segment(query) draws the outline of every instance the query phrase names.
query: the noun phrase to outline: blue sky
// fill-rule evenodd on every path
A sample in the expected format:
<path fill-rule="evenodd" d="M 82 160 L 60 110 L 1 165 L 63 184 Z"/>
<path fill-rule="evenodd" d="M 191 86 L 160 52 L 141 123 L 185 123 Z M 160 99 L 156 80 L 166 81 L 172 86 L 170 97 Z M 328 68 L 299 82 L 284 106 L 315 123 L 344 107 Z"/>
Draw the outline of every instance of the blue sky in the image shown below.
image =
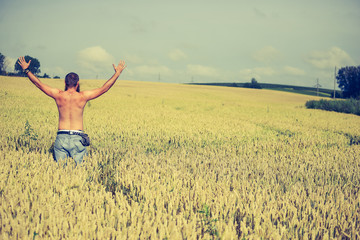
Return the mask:
<path fill-rule="evenodd" d="M 82 79 L 108 79 L 113 73 L 112 64 L 124 58 L 128 67 L 123 73 L 122 79 L 143 81 L 157 81 L 181 83 L 190 82 L 248 82 L 254 77 L 260 82 L 311 86 L 315 85 L 317 77 L 322 87 L 333 88 L 334 68 L 352 65 L 360 65 L 360 29 L 360 0 L 337 1 L 333 0 L 301 1 L 286 0 L 222 1 L 203 0 L 193 1 L 148 0 L 120 1 L 105 0 L 101 1 L 69 0 L 58 1 L 36 0 L 31 1 L 17 0 L 0 0 L 0 52 L 6 56 L 11 69 L 18 56 L 29 55 L 38 59 L 41 65 L 41 72 L 53 76 L 57 75 L 63 78 L 69 72 L 77 72 Z"/>

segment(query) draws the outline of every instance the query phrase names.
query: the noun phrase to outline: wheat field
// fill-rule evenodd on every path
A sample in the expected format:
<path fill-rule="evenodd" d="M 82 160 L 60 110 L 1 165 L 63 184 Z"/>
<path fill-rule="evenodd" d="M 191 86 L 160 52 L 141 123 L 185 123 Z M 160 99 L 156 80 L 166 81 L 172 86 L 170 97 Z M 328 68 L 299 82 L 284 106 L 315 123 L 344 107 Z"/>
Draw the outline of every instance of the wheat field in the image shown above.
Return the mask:
<path fill-rule="evenodd" d="M 84 113 L 85 129 L 91 139 L 88 156 L 81 165 L 76 166 L 70 159 L 57 165 L 52 158 L 51 149 L 56 136 L 58 116 L 55 102 L 40 91 L 25 78 L 2 77 L 0 83 L 0 239 L 360 239 L 360 120 L 359 116 L 305 109 L 304 104 L 308 100 L 317 98 L 296 94 L 264 90 L 127 81 L 119 80 L 110 91 L 103 96 L 88 103 Z M 80 80 L 81 90 L 100 87 L 105 81 L 93 80 Z M 46 84 L 63 89 L 63 80 L 42 79 Z"/>

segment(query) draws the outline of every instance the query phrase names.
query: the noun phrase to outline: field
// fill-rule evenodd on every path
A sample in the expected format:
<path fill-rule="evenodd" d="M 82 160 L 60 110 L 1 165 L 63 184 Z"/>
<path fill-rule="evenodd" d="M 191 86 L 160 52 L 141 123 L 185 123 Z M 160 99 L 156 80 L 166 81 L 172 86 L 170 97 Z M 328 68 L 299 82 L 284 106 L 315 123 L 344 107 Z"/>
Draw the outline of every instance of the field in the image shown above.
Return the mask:
<path fill-rule="evenodd" d="M 360 239 L 360 145 L 352 140 L 360 135 L 360 117 L 353 115 L 306 109 L 305 102 L 318 97 L 276 91 L 221 87 L 138 82 L 119 80 L 110 91 L 103 96 L 88 103 L 84 115 L 85 129 L 91 139 L 90 154 L 83 164 L 76 166 L 69 158 L 67 165 L 55 163 L 50 152 L 56 136 L 58 115 L 55 103 L 24 78 L 0 77 L 0 239 L 247 239 Z M 82 90 L 100 87 L 105 81 L 83 80 L 80 85 Z M 42 81 L 54 87 L 64 88 L 63 80 L 47 79 Z"/>
<path fill-rule="evenodd" d="M 321 88 L 317 89 L 316 87 L 309 87 L 290 85 L 279 84 L 259 83 L 259 86 L 263 89 L 273 90 L 280 91 L 295 93 L 308 95 L 313 96 L 318 96 L 326 98 L 327 97 L 329 98 L 333 96 L 334 90 Z M 237 87 L 245 87 L 246 83 L 190 83 L 196 85 L 218 86 Z M 336 93 L 337 98 L 342 94 L 341 91 L 337 90 Z"/>

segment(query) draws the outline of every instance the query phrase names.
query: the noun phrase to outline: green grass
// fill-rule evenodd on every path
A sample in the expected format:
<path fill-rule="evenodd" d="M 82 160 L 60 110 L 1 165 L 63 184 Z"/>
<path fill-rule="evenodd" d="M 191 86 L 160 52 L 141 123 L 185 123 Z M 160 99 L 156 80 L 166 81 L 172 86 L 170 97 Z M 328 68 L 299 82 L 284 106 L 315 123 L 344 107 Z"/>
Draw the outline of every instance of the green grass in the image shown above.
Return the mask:
<path fill-rule="evenodd" d="M 318 101 L 316 100 L 311 100 L 306 102 L 306 107 L 312 109 L 320 109 L 330 111 L 353 114 L 358 115 L 360 116 L 360 101 L 354 99 L 340 100 L 326 100 L 322 99 Z"/>
<path fill-rule="evenodd" d="M 308 95 L 313 96 L 326 97 L 330 98 L 332 96 L 328 93 L 327 93 L 319 91 L 319 93 L 317 93 L 316 89 L 314 90 L 298 90 L 291 88 L 283 88 L 279 87 L 281 88 L 265 88 L 269 90 L 280 91 L 289 92 L 294 93 Z"/>
<path fill-rule="evenodd" d="M 307 95 L 313 96 L 326 97 L 330 98 L 332 96 L 333 90 L 329 89 L 319 88 L 319 93 L 317 92 L 317 88 L 311 87 L 297 86 L 293 85 L 273 84 L 263 83 L 259 83 L 262 89 L 266 89 L 270 90 L 288 92 Z M 236 87 L 244 87 L 245 83 L 192 83 L 190 84 L 199 85 L 206 85 L 217 86 Z M 337 91 L 338 94 L 341 91 Z"/>

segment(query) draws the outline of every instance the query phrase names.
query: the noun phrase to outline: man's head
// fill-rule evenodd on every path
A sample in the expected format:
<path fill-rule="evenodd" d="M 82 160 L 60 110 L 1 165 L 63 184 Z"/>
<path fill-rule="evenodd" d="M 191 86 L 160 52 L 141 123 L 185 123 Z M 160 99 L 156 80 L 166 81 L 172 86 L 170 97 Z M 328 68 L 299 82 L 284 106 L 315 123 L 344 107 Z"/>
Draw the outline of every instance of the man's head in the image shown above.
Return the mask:
<path fill-rule="evenodd" d="M 78 83 L 79 81 L 79 77 L 76 73 L 70 72 L 72 73 L 67 74 L 65 78 L 65 91 L 69 89 L 69 88 L 73 88 L 77 86 L 76 92 L 80 92 L 80 87 Z"/>

